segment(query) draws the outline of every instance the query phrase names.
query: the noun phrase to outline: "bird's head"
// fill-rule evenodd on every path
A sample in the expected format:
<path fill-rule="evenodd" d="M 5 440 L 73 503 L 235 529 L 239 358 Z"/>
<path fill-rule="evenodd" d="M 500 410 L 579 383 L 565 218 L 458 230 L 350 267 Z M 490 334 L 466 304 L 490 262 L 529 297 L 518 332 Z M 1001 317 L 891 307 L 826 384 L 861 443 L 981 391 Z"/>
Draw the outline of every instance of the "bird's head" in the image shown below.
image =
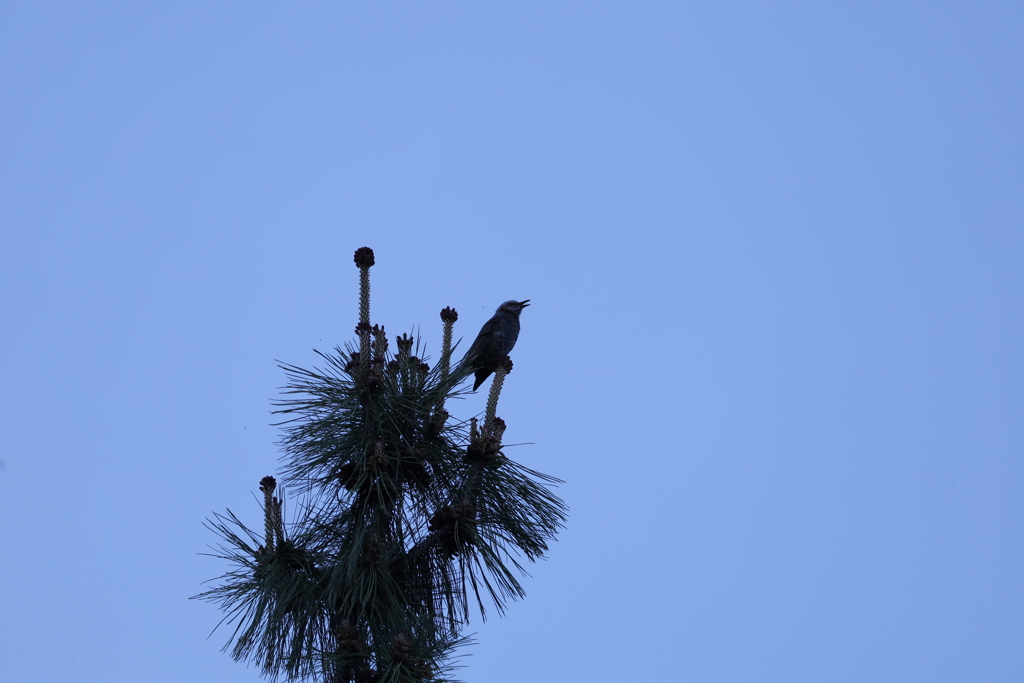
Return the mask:
<path fill-rule="evenodd" d="M 513 314 L 518 316 L 524 308 L 530 305 L 528 300 L 520 301 L 510 300 L 505 302 L 498 307 L 497 312 L 504 312 Z"/>

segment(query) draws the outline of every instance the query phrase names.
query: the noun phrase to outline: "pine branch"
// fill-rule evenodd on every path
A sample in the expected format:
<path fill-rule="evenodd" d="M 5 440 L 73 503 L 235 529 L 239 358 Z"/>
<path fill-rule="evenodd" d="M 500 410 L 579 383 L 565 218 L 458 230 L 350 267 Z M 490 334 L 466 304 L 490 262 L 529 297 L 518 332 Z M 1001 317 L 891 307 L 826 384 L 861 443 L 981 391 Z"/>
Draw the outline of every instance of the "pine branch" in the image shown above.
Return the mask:
<path fill-rule="evenodd" d="M 282 476 L 292 492 L 305 496 L 296 521 L 283 520 L 284 495 L 272 476 L 261 480 L 265 521 L 262 537 L 232 513 L 214 516 L 206 525 L 222 540 L 213 553 L 232 568 L 197 598 L 215 602 L 226 615 L 221 623 L 235 625 L 228 644 L 232 658 L 256 663 L 267 678 L 345 683 L 442 681 L 451 671 L 454 651 L 469 641 L 460 633 L 470 620 L 471 602 L 484 619 L 488 605 L 503 613 L 509 601 L 526 595 L 517 577 L 527 574 L 522 562 L 541 559 L 566 518 L 567 507 L 550 489 L 560 481 L 521 466 L 502 453 L 505 422 L 495 415 L 499 392 L 512 366 L 507 356 L 497 364 L 484 422 L 452 420 L 444 405 L 466 391 L 461 386 L 474 369 L 464 361 L 452 367 L 452 334 L 457 312 L 446 307 L 440 362 L 431 368 L 418 336 L 398 336 L 394 355 L 381 326 L 370 324 L 369 271 L 375 259 L 366 247 L 355 253 L 360 273 L 360 317 L 354 344 L 319 355 L 323 364 L 311 370 L 281 362 L 288 381 L 274 412 L 281 416 Z"/>

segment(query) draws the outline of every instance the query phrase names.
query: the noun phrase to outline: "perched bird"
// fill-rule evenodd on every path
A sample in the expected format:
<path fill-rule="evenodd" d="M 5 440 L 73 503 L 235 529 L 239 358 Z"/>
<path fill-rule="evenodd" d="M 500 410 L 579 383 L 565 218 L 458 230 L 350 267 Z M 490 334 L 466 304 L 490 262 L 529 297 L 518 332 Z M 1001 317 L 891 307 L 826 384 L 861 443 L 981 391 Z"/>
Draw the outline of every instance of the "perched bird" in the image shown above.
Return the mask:
<path fill-rule="evenodd" d="M 521 301 L 509 300 L 499 306 L 494 316 L 484 324 L 475 340 L 465 355 L 463 362 L 468 363 L 475 372 L 474 392 L 493 371 L 496 362 L 510 353 L 516 343 L 520 330 L 520 314 L 525 307 L 529 306 L 529 300 Z"/>

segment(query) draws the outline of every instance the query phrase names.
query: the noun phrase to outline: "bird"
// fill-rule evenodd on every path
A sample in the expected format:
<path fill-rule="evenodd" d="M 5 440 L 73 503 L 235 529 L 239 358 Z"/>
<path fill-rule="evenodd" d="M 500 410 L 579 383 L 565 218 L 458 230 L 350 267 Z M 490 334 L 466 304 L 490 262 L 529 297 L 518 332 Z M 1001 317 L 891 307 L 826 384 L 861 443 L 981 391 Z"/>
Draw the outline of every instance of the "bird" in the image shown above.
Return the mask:
<path fill-rule="evenodd" d="M 485 323 L 463 359 L 475 373 L 474 392 L 494 370 L 494 363 L 510 353 L 516 343 L 520 330 L 520 314 L 524 308 L 530 305 L 528 300 L 521 301 L 509 300 L 499 306 L 494 316 Z"/>

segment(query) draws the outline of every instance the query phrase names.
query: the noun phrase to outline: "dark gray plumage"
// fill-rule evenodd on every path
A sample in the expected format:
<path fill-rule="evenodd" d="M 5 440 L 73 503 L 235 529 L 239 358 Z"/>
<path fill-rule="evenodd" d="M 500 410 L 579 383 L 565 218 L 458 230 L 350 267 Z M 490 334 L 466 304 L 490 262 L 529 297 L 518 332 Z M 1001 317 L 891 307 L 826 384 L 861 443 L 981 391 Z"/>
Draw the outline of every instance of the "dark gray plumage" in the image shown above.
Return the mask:
<path fill-rule="evenodd" d="M 499 306 L 494 316 L 484 324 L 477 337 L 465 355 L 463 362 L 469 363 L 475 374 L 474 392 L 493 371 L 496 362 L 511 352 L 517 340 L 520 330 L 519 316 L 523 309 L 529 305 L 529 300 L 519 301 L 509 300 Z"/>

